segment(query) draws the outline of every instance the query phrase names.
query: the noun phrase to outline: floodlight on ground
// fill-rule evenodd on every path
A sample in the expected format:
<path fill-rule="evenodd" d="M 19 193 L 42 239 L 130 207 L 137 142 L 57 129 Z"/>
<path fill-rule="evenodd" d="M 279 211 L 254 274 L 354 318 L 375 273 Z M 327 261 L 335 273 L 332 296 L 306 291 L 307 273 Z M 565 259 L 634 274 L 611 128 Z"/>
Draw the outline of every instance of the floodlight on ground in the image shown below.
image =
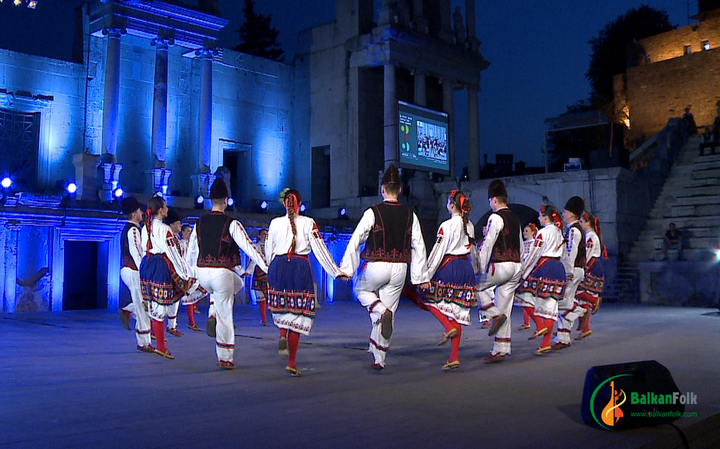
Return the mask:
<path fill-rule="evenodd" d="M 73 193 L 74 195 L 77 191 L 77 184 L 73 183 L 75 182 L 70 182 L 66 187 L 67 192 L 72 195 Z"/>
<path fill-rule="evenodd" d="M 12 185 L 12 180 L 8 177 L 4 177 L 0 183 L 3 189 L 9 189 Z"/>
<path fill-rule="evenodd" d="M 124 193 L 123 189 L 121 187 L 117 187 L 117 188 L 113 190 L 113 195 L 116 199 L 120 199 L 123 197 Z"/>

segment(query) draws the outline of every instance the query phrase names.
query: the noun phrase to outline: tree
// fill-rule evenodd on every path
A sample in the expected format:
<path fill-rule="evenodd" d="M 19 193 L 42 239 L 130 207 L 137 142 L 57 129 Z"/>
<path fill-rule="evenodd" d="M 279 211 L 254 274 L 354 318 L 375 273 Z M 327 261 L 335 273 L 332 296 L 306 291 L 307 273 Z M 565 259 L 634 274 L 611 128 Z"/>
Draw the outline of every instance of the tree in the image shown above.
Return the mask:
<path fill-rule="evenodd" d="M 631 9 L 608 24 L 600 31 L 599 35 L 589 41 L 592 47 L 590 63 L 586 76 L 591 85 L 590 103 L 596 108 L 602 110 L 610 116 L 612 109 L 611 104 L 613 100 L 613 76 L 625 72 L 628 66 L 628 60 L 627 49 L 638 40 L 674 29 L 678 26 L 670 23 L 669 18 L 666 11 L 653 8 L 643 3 L 640 7 Z"/>
<path fill-rule="evenodd" d="M 254 8 L 255 4 L 254 0 L 245 0 L 243 11 L 245 18 L 245 22 L 240 28 L 236 30 L 241 40 L 240 44 L 234 47 L 235 50 L 245 53 L 277 61 L 283 61 L 284 57 L 284 51 L 277 39 L 279 31 L 270 25 L 271 16 L 257 13 Z"/>

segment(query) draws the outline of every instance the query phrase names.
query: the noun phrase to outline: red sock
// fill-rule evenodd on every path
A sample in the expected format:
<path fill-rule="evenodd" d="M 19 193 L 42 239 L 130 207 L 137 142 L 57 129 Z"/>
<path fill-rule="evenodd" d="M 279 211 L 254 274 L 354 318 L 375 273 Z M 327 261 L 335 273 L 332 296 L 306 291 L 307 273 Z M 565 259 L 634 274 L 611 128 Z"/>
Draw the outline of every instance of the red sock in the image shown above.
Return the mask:
<path fill-rule="evenodd" d="M 283 338 L 287 338 L 288 333 L 287 329 L 281 328 L 280 329 L 280 337 Z"/>
<path fill-rule="evenodd" d="M 156 338 L 156 348 L 161 351 L 166 352 L 167 350 L 165 345 L 164 336 L 164 322 L 158 321 L 151 319 L 151 327 L 154 334 Z"/>
<path fill-rule="evenodd" d="M 590 325 L 592 313 L 592 306 L 588 305 L 582 307 L 586 309 L 585 314 L 582 319 L 582 327 L 581 331 L 584 333 L 590 330 Z"/>
<path fill-rule="evenodd" d="M 289 331 L 288 336 L 288 345 L 289 353 L 288 362 L 288 366 L 295 368 L 296 367 L 295 363 L 298 346 L 299 344 L 300 334 L 294 331 Z"/>
<path fill-rule="evenodd" d="M 266 317 L 267 305 L 266 300 L 263 300 L 258 302 L 259 307 L 261 316 L 261 320 L 264 324 L 266 321 Z"/>
<path fill-rule="evenodd" d="M 196 325 L 194 315 L 195 304 L 191 304 L 186 306 L 187 316 L 188 314 L 189 326 L 195 327 Z"/>
<path fill-rule="evenodd" d="M 545 327 L 545 324 L 544 319 L 534 314 L 534 308 L 532 308 L 532 312 L 531 317 L 533 320 L 536 326 L 536 331 L 538 331 Z"/>
<path fill-rule="evenodd" d="M 527 307 L 522 307 L 524 319 L 524 323 L 523 324 L 524 326 L 528 326 L 529 324 L 530 314 L 530 310 L 533 308 Z"/>
<path fill-rule="evenodd" d="M 543 337 L 541 347 L 545 347 L 550 346 L 550 343 L 554 326 L 554 320 L 547 318 L 544 321 L 545 326 L 543 327 L 547 327 L 548 331 Z"/>
<path fill-rule="evenodd" d="M 451 339 L 451 353 L 450 357 L 447 362 L 455 361 L 459 359 L 459 349 L 462 331 L 461 324 L 452 319 L 452 325 L 457 331 L 457 335 Z"/>
<path fill-rule="evenodd" d="M 427 310 L 434 316 L 439 320 L 446 332 L 450 331 L 454 326 L 446 316 L 435 307 L 427 307 Z"/>

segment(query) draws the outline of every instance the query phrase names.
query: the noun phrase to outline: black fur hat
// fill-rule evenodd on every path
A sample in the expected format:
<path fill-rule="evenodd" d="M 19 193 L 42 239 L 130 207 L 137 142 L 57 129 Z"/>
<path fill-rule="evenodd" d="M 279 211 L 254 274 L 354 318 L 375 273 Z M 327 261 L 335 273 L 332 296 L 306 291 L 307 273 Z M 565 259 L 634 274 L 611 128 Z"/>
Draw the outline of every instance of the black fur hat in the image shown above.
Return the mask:
<path fill-rule="evenodd" d="M 229 193 L 226 185 L 224 179 L 217 177 L 214 181 L 212 185 L 211 185 L 209 198 L 212 200 L 215 199 L 220 199 L 229 198 Z"/>
<path fill-rule="evenodd" d="M 382 185 L 393 185 L 400 186 L 401 182 L 400 178 L 400 174 L 396 166 L 391 163 L 386 170 L 382 178 Z"/>
<path fill-rule="evenodd" d="M 488 198 L 499 197 L 506 197 L 508 196 L 505 185 L 502 181 L 498 179 L 494 179 L 490 184 L 488 188 Z"/>
<path fill-rule="evenodd" d="M 133 196 L 130 196 L 123 198 L 121 204 L 121 208 L 123 215 L 128 215 L 134 212 L 138 209 L 142 208 L 140 204 L 137 199 Z"/>
<path fill-rule="evenodd" d="M 564 209 L 570 211 L 579 218 L 583 213 L 585 208 L 584 200 L 578 196 L 574 196 L 569 199 L 565 205 Z"/>
<path fill-rule="evenodd" d="M 182 221 L 182 217 L 177 213 L 176 209 L 172 208 L 169 208 L 168 211 L 166 218 L 164 219 L 164 223 L 168 225 L 169 225 L 176 222 Z"/>

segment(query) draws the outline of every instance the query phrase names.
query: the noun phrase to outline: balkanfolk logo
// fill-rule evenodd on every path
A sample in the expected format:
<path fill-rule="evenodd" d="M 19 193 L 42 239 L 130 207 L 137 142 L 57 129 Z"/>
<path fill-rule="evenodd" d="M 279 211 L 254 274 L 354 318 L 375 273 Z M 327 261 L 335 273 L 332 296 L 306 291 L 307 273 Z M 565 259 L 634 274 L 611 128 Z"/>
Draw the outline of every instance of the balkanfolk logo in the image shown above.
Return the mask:
<path fill-rule="evenodd" d="M 625 417 L 620 406 L 626 402 L 627 396 L 622 389 L 616 389 L 614 379 L 621 377 L 632 376 L 629 374 L 622 374 L 607 379 L 600 384 L 594 391 L 590 400 L 590 409 L 594 420 L 602 427 L 610 431 L 616 425 L 619 419 Z M 601 413 L 600 419 L 596 416 L 594 404 L 595 398 L 598 392 L 610 381 L 610 400 L 604 408 Z"/>

